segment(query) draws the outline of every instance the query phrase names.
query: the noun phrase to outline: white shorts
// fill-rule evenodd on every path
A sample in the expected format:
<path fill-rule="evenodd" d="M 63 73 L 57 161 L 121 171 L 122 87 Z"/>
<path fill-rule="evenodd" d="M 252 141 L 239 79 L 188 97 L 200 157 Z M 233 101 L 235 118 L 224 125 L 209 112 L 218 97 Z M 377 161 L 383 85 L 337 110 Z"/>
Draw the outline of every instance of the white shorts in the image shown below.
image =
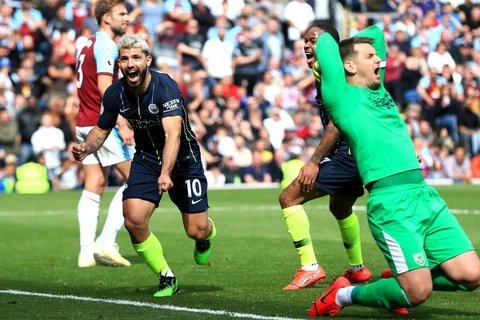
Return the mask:
<path fill-rule="evenodd" d="M 87 156 L 82 162 L 85 165 L 101 164 L 102 168 L 133 159 L 132 158 L 135 150 L 133 146 L 122 145 L 122 139 L 119 132 L 118 126 L 115 126 L 105 141 L 102 147 L 97 151 Z M 80 127 L 76 126 L 76 135 L 78 143 L 84 143 L 89 132 L 94 128 L 93 126 L 85 127 Z"/>

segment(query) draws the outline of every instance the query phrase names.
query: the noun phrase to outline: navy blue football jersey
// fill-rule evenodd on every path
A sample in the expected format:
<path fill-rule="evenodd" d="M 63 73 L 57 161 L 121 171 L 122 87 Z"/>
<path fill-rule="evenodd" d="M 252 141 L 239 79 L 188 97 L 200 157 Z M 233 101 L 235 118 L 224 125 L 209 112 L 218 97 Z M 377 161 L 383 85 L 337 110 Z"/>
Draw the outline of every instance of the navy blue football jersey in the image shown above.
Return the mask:
<path fill-rule="evenodd" d="M 115 126 L 118 114 L 123 116 L 133 128 L 137 152 L 147 153 L 155 156 L 161 162 L 165 141 L 165 134 L 161 119 L 168 117 L 177 116 L 182 117 L 182 128 L 179 153 L 177 159 L 192 159 L 197 162 L 198 153 L 193 151 L 198 149 L 196 137 L 190 125 L 182 94 L 176 82 L 167 74 L 151 71 L 151 82 L 143 95 L 137 97 L 129 91 L 125 79 L 121 79 L 112 84 L 105 92 L 102 103 L 101 114 L 97 126 L 103 129 L 111 128 Z"/>

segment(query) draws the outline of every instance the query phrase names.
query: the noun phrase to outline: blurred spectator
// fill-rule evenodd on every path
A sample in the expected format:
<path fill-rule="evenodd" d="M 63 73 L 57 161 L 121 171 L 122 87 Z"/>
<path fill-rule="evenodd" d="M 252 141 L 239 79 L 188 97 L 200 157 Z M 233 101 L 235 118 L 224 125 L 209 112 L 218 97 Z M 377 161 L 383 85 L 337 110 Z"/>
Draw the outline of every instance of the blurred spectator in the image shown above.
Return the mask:
<path fill-rule="evenodd" d="M 260 182 L 268 183 L 272 182 L 272 178 L 269 172 L 269 169 L 267 165 L 263 163 L 262 159 L 261 152 L 255 149 L 252 153 L 252 161 L 251 165 L 245 168 L 243 176 L 243 181 L 246 183 L 262 183 Z"/>
<path fill-rule="evenodd" d="M 204 4 L 204 0 L 196 0 L 196 4 L 195 1 L 192 1 L 192 10 L 193 18 L 198 21 L 199 27 L 199 34 L 204 38 L 202 39 L 207 39 L 207 35 L 208 29 L 212 27 L 215 23 L 215 18 L 212 14 L 210 8 Z"/>
<path fill-rule="evenodd" d="M 0 169 L 0 194 L 5 193 L 9 194 L 14 192 L 15 188 L 16 180 L 16 169 L 18 164 L 18 160 L 16 156 L 12 154 L 7 154 L 4 160 L 4 167 Z"/>
<path fill-rule="evenodd" d="M 41 121 L 41 125 L 33 134 L 31 140 L 33 150 L 37 156 L 42 153 L 45 157 L 45 165 L 48 171 L 48 177 L 51 182 L 56 175 L 56 173 L 61 164 L 60 153 L 65 150 L 66 146 L 63 132 L 61 130 L 54 126 L 54 119 L 55 115 L 49 112 L 45 112 L 42 116 Z"/>
<path fill-rule="evenodd" d="M 252 165 L 253 157 L 252 151 L 246 146 L 245 139 L 243 136 L 239 135 L 235 135 L 233 138 L 235 144 L 233 149 L 231 155 L 236 166 L 243 170 L 248 167 Z"/>
<path fill-rule="evenodd" d="M 226 180 L 226 175 L 221 172 L 221 168 L 219 166 L 217 162 L 216 164 L 212 164 L 209 169 L 205 171 L 205 174 L 208 184 L 209 187 L 213 186 L 214 187 L 221 187 L 225 184 Z"/>
<path fill-rule="evenodd" d="M 8 154 L 19 154 L 20 150 L 21 136 L 18 131 L 18 124 L 15 118 L 9 114 L 7 110 L 4 105 L 0 105 L 0 149 L 2 149 Z"/>
<path fill-rule="evenodd" d="M 176 35 L 183 34 L 186 30 L 187 22 L 193 18 L 192 8 L 189 0 L 165 0 L 164 5 L 165 15 L 165 19 L 169 21 L 173 22 L 173 33 Z"/>
<path fill-rule="evenodd" d="M 158 37 L 154 41 L 154 45 L 152 49 L 152 54 L 155 59 L 156 68 L 160 68 L 160 65 L 165 64 L 172 68 L 176 70 L 179 66 L 177 58 L 177 48 L 179 41 L 175 36 L 173 30 L 174 26 L 173 22 L 169 21 L 165 21 L 157 27 L 155 31 Z"/>
<path fill-rule="evenodd" d="M 423 106 L 429 107 L 433 106 L 438 99 L 442 96 L 441 90 L 442 86 L 447 84 L 447 80 L 440 76 L 435 68 L 430 68 L 430 72 L 429 76 L 425 76 L 420 79 L 417 86 L 417 91 L 422 99 Z"/>
<path fill-rule="evenodd" d="M 477 179 L 480 178 L 480 154 L 478 154 L 472 158 L 471 161 L 471 165 L 472 177 Z"/>
<path fill-rule="evenodd" d="M 282 178 L 280 184 L 280 188 L 284 189 L 290 185 L 295 178 L 296 180 L 301 169 L 306 163 L 300 159 L 302 153 L 302 149 L 297 146 L 292 147 L 294 148 L 290 148 L 289 152 L 290 156 L 288 161 L 282 163 L 281 167 L 282 173 Z"/>
<path fill-rule="evenodd" d="M 287 3 L 284 8 L 283 17 L 288 27 L 287 37 L 288 41 L 289 47 L 291 47 L 294 41 L 299 40 L 303 37 L 304 32 L 306 31 L 310 24 L 315 18 L 314 12 L 311 6 L 303 0 L 292 0 Z"/>
<path fill-rule="evenodd" d="M 37 100 L 34 95 L 26 99 L 26 106 L 23 106 L 21 111 L 19 112 L 18 117 L 19 131 L 21 135 L 21 149 L 20 164 L 32 161 L 33 159 L 33 149 L 31 143 L 31 138 L 33 134 L 38 128 L 40 125 L 40 121 L 43 111 L 38 107 Z"/>
<path fill-rule="evenodd" d="M 48 24 L 58 16 L 57 10 L 59 7 L 63 7 L 63 5 L 60 0 L 47 0 L 46 3 L 38 8 L 42 16 L 45 20 L 47 24 Z"/>
<path fill-rule="evenodd" d="M 404 68 L 406 60 L 406 55 L 400 51 L 399 47 L 392 45 L 387 55 L 385 72 L 384 79 L 384 84 L 386 89 L 390 94 L 397 105 L 400 106 L 403 100 L 402 95 L 401 74 Z"/>
<path fill-rule="evenodd" d="M 52 188 L 54 191 L 63 190 L 71 190 L 81 188 L 83 184 L 84 180 L 84 176 L 82 167 L 80 162 L 75 161 L 72 155 L 71 150 L 67 150 L 61 157 L 61 165 L 58 169 L 52 182 Z"/>
<path fill-rule="evenodd" d="M 45 166 L 45 159 L 43 154 L 39 154 L 36 162 L 29 162 L 17 167 L 16 174 L 17 182 L 16 180 L 15 189 L 16 193 L 23 194 L 38 194 L 47 193 L 50 189 L 50 184 L 48 178 L 47 168 Z"/>
<path fill-rule="evenodd" d="M 473 156 L 479 153 L 480 139 L 480 119 L 478 115 L 472 111 L 472 98 L 467 97 L 464 104 L 464 107 L 461 111 L 458 118 L 458 128 L 460 136 L 460 140 L 461 144 L 465 147 L 466 153 Z"/>
<path fill-rule="evenodd" d="M 453 179 L 456 183 L 464 182 L 471 183 L 472 175 L 470 161 L 466 154 L 464 146 L 457 146 L 454 151 L 454 154 L 450 156 L 445 159 L 444 164 L 444 172 L 446 177 Z"/>
<path fill-rule="evenodd" d="M 394 39 L 394 35 L 397 31 L 397 27 L 392 21 L 391 14 L 387 13 L 383 13 L 382 16 L 381 21 L 375 24 L 379 29 L 383 31 L 385 39 L 386 39 L 387 43 L 391 43 Z"/>
<path fill-rule="evenodd" d="M 232 156 L 228 156 L 224 158 L 223 163 L 222 173 L 224 174 L 226 178 L 225 182 L 227 183 L 231 183 L 238 184 L 242 183 L 242 173 L 241 171 L 235 163 Z"/>
<path fill-rule="evenodd" d="M 265 31 L 258 40 L 263 44 L 262 49 L 262 58 L 258 70 L 261 75 L 267 69 L 268 61 L 273 57 L 282 63 L 283 63 L 283 54 L 285 47 L 285 40 L 282 33 L 280 31 L 280 24 L 278 20 L 273 18 L 270 18 L 267 23 L 266 31 Z"/>
<path fill-rule="evenodd" d="M 70 21 L 66 21 L 66 11 L 65 6 L 61 5 L 57 8 L 55 17 L 47 24 L 47 34 L 53 42 L 60 40 L 62 31 L 66 32 L 68 40 L 74 42 L 76 38 L 76 28 L 74 24 Z"/>
<path fill-rule="evenodd" d="M 441 88 L 441 97 L 435 101 L 433 109 L 431 110 L 431 114 L 432 122 L 435 126 L 435 128 L 439 129 L 443 127 L 447 128 L 449 135 L 453 138 L 455 142 L 459 142 L 458 124 L 457 121 L 462 106 L 453 93 L 450 85 L 443 85 Z"/>
<path fill-rule="evenodd" d="M 49 80 L 47 83 L 48 89 L 48 102 L 50 102 L 54 99 L 58 97 L 65 98 L 68 96 L 67 85 L 72 81 L 74 74 L 72 66 L 67 64 L 64 58 L 67 54 L 72 55 L 71 59 L 75 60 L 74 53 L 75 55 L 75 48 L 74 44 L 70 44 L 70 48 L 65 47 L 57 45 L 53 47 L 52 55 L 48 63 L 47 75 Z"/>
<path fill-rule="evenodd" d="M 402 92 L 401 99 L 402 97 L 402 105 L 404 101 L 407 104 L 412 102 L 416 103 L 420 103 L 422 100 L 419 92 L 417 88 L 419 81 L 422 77 L 422 75 L 419 70 L 418 61 L 413 57 L 407 57 L 405 63 L 405 68 L 401 72 L 399 82 L 399 86 Z"/>
<path fill-rule="evenodd" d="M 248 95 L 252 95 L 254 87 L 257 82 L 257 76 L 260 63 L 262 58 L 261 54 L 261 50 L 258 44 L 254 41 L 252 32 L 250 28 L 246 27 L 243 34 L 244 38 L 243 41 L 239 42 L 237 47 L 234 51 L 234 61 L 235 67 L 234 71 L 235 83 L 236 85 L 246 87 Z"/>
<path fill-rule="evenodd" d="M 359 32 L 363 30 L 369 26 L 368 18 L 366 14 L 362 13 L 358 13 L 354 23 L 354 27 L 351 28 L 349 32 L 349 37 L 353 37 L 354 36 Z"/>
<path fill-rule="evenodd" d="M 226 29 L 222 27 L 218 29 L 218 37 L 208 39 L 205 43 L 201 55 L 204 68 L 208 73 L 210 82 L 213 84 L 226 76 L 233 76 L 233 71 L 232 66 L 234 46 L 231 41 L 227 41 L 225 37 L 226 33 Z"/>
<path fill-rule="evenodd" d="M 451 69 L 455 69 L 456 64 L 449 52 L 447 51 L 447 47 L 444 42 L 440 42 L 437 46 L 435 51 L 430 52 L 428 55 L 427 61 L 429 68 L 435 68 L 438 74 L 442 73 L 443 67 L 447 64 Z"/>
<path fill-rule="evenodd" d="M 65 5 L 66 15 L 66 20 L 72 22 L 78 32 L 81 28 L 85 20 L 90 14 L 91 4 L 88 0 L 69 0 L 71 1 L 66 1 Z"/>
<path fill-rule="evenodd" d="M 143 23 L 147 29 L 149 36 L 155 36 L 155 30 L 158 25 L 162 24 L 163 20 L 165 14 L 164 5 L 161 1 L 157 0 L 146 0 L 141 3 L 140 7 L 142 11 L 141 11 L 144 17 Z"/>
<path fill-rule="evenodd" d="M 203 35 L 199 34 L 199 24 L 197 20 L 192 19 L 187 22 L 186 31 L 180 38 L 180 43 L 178 44 L 177 51 L 179 53 L 178 60 L 180 64 L 185 63 L 189 65 L 192 70 L 198 70 L 203 69 L 201 59 L 201 55 L 202 49 L 205 39 Z"/>

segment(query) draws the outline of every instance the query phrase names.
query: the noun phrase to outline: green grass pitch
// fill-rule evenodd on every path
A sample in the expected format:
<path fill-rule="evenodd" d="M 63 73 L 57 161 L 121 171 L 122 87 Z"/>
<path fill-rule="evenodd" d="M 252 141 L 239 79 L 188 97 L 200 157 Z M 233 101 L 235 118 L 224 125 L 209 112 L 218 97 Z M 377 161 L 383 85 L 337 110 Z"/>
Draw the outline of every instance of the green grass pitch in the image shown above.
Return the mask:
<path fill-rule="evenodd" d="M 305 318 L 311 303 L 327 288 L 332 277 L 341 275 L 348 264 L 336 222 L 328 211 L 328 197 L 314 201 L 305 206 L 310 219 L 312 237 L 318 260 L 327 273 L 328 281 L 315 287 L 299 291 L 281 291 L 290 280 L 299 266 L 299 260 L 288 234 L 278 202 L 279 189 L 247 189 L 243 190 L 213 190 L 209 192 L 210 215 L 216 224 L 217 232 L 210 261 L 204 266 L 197 266 L 193 259 L 193 241 L 185 236 L 180 215 L 166 196 L 151 220 L 150 227 L 162 243 L 166 257 L 180 284 L 180 293 L 172 297 L 159 299 L 151 297 L 159 281 L 137 256 L 131 245 L 127 232 L 123 228 L 117 239 L 122 254 L 133 263 L 131 268 L 100 267 L 81 269 L 75 267 L 79 249 L 78 226 L 76 208 L 80 192 L 53 193 L 42 195 L 0 195 L 0 319 L 232 319 L 236 318 L 279 319 Z M 363 307 L 349 307 L 339 313 L 337 319 L 480 319 L 480 289 L 472 293 L 456 293 L 434 292 L 426 304 L 411 310 L 408 316 L 392 315 L 383 310 Z M 480 248 L 480 186 L 457 185 L 437 188 L 466 231 L 476 248 Z M 365 208 L 366 196 L 357 201 L 356 211 L 361 224 L 364 261 L 377 279 L 386 264 L 371 236 L 366 221 Z M 114 193 L 108 191 L 103 197 L 98 232 L 106 217 L 106 209 Z"/>

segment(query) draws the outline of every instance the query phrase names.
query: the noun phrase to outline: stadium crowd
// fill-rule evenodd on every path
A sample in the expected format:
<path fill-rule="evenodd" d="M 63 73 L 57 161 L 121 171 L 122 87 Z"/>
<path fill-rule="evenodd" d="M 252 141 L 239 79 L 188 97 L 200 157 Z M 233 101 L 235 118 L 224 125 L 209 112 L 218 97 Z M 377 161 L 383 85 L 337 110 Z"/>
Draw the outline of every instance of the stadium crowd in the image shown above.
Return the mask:
<path fill-rule="evenodd" d="M 150 46 L 154 62 L 152 69 L 170 74 L 179 84 L 193 129 L 200 143 L 209 186 L 221 186 L 226 183 L 248 183 L 281 182 L 282 178 L 290 160 L 308 160 L 322 137 L 323 128 L 316 108 L 314 79 L 305 59 L 303 33 L 313 21 L 319 19 L 314 10 L 320 1 L 240 0 L 127 0 L 130 18 L 128 34 L 143 34 Z M 480 178 L 480 6 L 469 0 L 457 2 L 395 0 L 382 2 L 376 19 L 370 19 L 364 1 L 343 2 L 345 9 L 356 9 L 345 23 L 344 37 L 352 36 L 372 24 L 376 24 L 384 31 L 388 44 L 385 84 L 395 101 L 407 124 L 416 150 L 420 156 L 423 176 L 430 179 L 449 178 L 459 182 L 469 182 L 474 178 Z M 93 2 L 85 0 L 11 1 L 3 0 L 0 9 L 0 192 L 27 192 L 33 188 L 39 192 L 80 188 L 83 182 L 81 163 L 73 160 L 70 149 L 75 138 L 75 121 L 78 108 L 76 64 L 78 53 L 98 27 L 94 14 Z M 112 169 L 109 184 L 120 185 L 118 175 Z"/>

